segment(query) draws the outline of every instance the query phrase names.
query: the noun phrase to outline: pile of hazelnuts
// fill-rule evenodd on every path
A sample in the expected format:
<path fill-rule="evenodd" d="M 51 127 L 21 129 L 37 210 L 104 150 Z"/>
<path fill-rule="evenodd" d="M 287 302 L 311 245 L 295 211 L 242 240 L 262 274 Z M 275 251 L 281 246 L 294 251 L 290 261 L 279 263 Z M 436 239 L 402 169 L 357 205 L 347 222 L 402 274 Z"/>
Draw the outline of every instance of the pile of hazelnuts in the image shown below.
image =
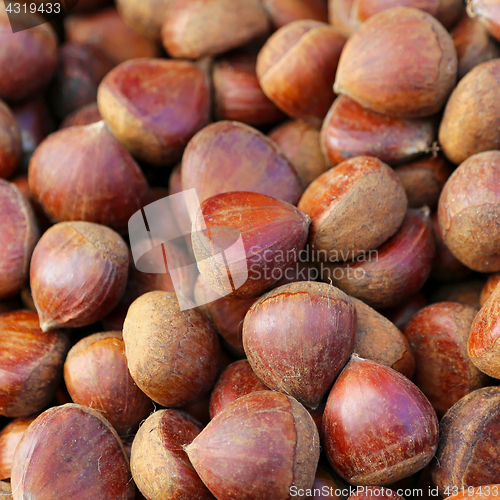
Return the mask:
<path fill-rule="evenodd" d="M 318 0 L 115 0 L 81 0 L 66 16 L 48 17 L 46 0 L 21 5 L 0 1 L 0 498 L 19 500 L 334 500 L 492 499 L 500 496 L 500 130 L 500 0 Z"/>

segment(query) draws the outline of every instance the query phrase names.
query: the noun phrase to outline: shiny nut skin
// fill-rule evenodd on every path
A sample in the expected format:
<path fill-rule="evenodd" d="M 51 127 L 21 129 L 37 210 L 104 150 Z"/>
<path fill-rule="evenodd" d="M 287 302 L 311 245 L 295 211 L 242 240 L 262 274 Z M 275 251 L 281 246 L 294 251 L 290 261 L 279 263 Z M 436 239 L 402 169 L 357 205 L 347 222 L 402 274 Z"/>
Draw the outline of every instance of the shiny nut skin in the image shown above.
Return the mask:
<path fill-rule="evenodd" d="M 76 327 L 88 325 L 103 318 L 118 303 L 126 287 L 129 260 L 128 251 L 125 243 L 118 233 L 102 225 L 86 222 L 62 222 L 53 226 L 42 236 L 33 253 L 30 271 L 30 282 L 33 299 L 39 315 L 43 332 L 57 327 Z"/>
<path fill-rule="evenodd" d="M 0 178 L 9 178 L 15 171 L 21 159 L 22 151 L 22 144 L 20 130 L 15 117 L 11 109 L 4 102 L 0 100 Z"/>
<path fill-rule="evenodd" d="M 14 456 L 11 480 L 14 500 L 21 500 L 30 495 L 42 500 L 61 500 L 71 498 L 75 500 L 94 498 L 102 500 L 134 500 L 136 490 L 131 477 L 129 462 L 121 441 L 109 422 L 97 411 L 75 404 L 67 404 L 51 408 L 40 415 L 30 426 L 19 443 Z"/>
<path fill-rule="evenodd" d="M 29 416 L 46 408 L 53 398 L 61 380 L 64 359 L 69 348 L 69 342 L 66 335 L 57 330 L 45 333 L 41 331 L 37 314 L 31 311 L 19 310 L 0 314 L 0 415 L 11 417 L 22 417 Z"/>
<path fill-rule="evenodd" d="M 354 355 L 335 383 L 328 398 L 323 419 L 323 439 L 329 461 L 337 472 L 352 485 L 386 485 L 409 476 L 426 466 L 434 455 L 438 442 L 438 421 L 433 408 L 421 391 L 405 377 L 392 369 Z"/>
<path fill-rule="evenodd" d="M 472 323 L 478 310 L 470 306 L 453 302 L 441 302 L 427 306 L 414 315 L 405 328 L 404 333 L 409 342 L 415 356 L 416 368 L 413 381 L 423 392 L 427 397 L 440 417 L 444 415 L 446 411 L 464 396 L 481 387 L 487 382 L 485 375 L 476 368 L 470 359 L 467 350 L 467 344 Z"/>
<path fill-rule="evenodd" d="M 321 400 L 331 386 L 352 352 L 356 331 L 357 319 L 356 310 L 348 296 L 336 288 L 326 284 L 305 281 L 281 286 L 262 296 L 250 309 L 245 317 L 243 328 L 243 345 L 249 362 L 258 377 L 271 389 L 280 391 L 292 396 L 307 407 L 317 408 Z"/>

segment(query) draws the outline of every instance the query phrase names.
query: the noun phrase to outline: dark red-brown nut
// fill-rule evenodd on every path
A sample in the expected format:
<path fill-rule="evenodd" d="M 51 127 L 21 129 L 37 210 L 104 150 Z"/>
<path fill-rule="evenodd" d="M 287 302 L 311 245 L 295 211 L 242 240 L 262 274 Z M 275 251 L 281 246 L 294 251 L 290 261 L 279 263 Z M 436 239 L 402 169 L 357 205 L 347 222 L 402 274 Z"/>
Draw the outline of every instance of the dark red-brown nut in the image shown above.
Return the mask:
<path fill-rule="evenodd" d="M 214 329 L 208 319 L 196 308 L 181 310 L 175 294 L 161 291 L 145 293 L 131 304 L 124 323 L 123 332 L 129 371 L 135 382 L 151 399 L 166 407 L 179 407 L 195 402 L 203 397 L 213 386 L 219 367 L 219 343 Z"/>
<path fill-rule="evenodd" d="M 394 324 L 400 331 L 404 331 L 404 329 L 409 320 L 420 310 L 428 304 L 427 300 L 422 292 L 417 292 L 400 304 L 400 305 L 390 308 L 381 309 L 380 312 Z"/>
<path fill-rule="evenodd" d="M 69 352 L 64 367 L 64 380 L 71 399 L 78 404 L 89 407 L 102 413 L 120 435 L 129 435 L 137 430 L 140 422 L 147 417 L 153 409 L 151 401 L 137 386 L 131 377 L 127 367 L 127 360 L 125 356 L 125 348 L 121 332 L 107 332 L 94 334 L 84 338 L 73 346 Z"/>
<path fill-rule="evenodd" d="M 379 313 L 363 302 L 353 297 L 349 298 L 356 308 L 357 314 L 357 329 L 353 351 L 362 358 L 368 359 L 390 367 L 411 379 L 413 375 L 415 367 L 415 362 L 413 354 L 409 344 L 406 338 L 402 333 L 394 324 Z"/>
<path fill-rule="evenodd" d="M 76 327 L 88 325 L 101 319 L 113 309 L 123 294 L 126 286 L 129 260 L 128 251 L 125 243 L 118 233 L 102 225 L 85 222 L 63 222 L 53 226 L 44 234 L 35 248 L 31 262 L 30 281 L 33 299 L 40 318 L 40 324 L 43 331 L 59 327 Z"/>
<path fill-rule="evenodd" d="M 241 46 L 261 35 L 265 35 L 269 29 L 269 21 L 260 0 L 239 0 L 235 2 L 231 0 L 173 0 L 165 14 L 161 35 L 163 45 L 168 54 L 175 58 L 198 59 L 223 53 Z"/>
<path fill-rule="evenodd" d="M 310 184 L 313 180 L 326 171 L 328 167 L 320 147 L 320 131 L 314 126 L 306 122 L 295 120 L 286 123 L 276 128 L 269 133 L 269 138 L 272 140 L 282 149 L 286 156 L 295 167 L 306 186 Z"/>
<path fill-rule="evenodd" d="M 428 152 L 436 136 L 436 125 L 434 119 L 401 119 L 379 114 L 362 107 L 347 96 L 339 96 L 334 102 L 323 123 L 321 134 L 321 146 L 325 157 L 332 166 L 352 157 L 363 155 L 373 156 L 389 164 L 409 160 L 423 153 Z"/>
<path fill-rule="evenodd" d="M 54 124 L 44 97 L 40 95 L 17 103 L 12 106 L 12 111 L 19 128 L 22 146 L 22 156 L 21 167 L 23 172 L 27 171 L 29 160 L 36 148 L 46 136 L 54 131 Z"/>
<path fill-rule="evenodd" d="M 158 53 L 158 48 L 156 44 L 142 36 L 126 25 L 121 16 L 114 7 L 109 7 L 94 13 L 86 14 L 74 14 L 64 19 L 66 40 L 70 42 L 87 43 L 95 46 L 116 65 L 127 60 L 145 57 L 155 57 Z"/>
<path fill-rule="evenodd" d="M 92 124 L 98 122 L 102 120 L 97 104 L 98 103 L 91 103 L 80 108 L 69 115 L 64 119 L 60 126 L 60 129 L 69 127 L 74 126 L 83 126 Z"/>
<path fill-rule="evenodd" d="M 268 98 L 261 89 L 256 73 L 256 53 L 236 52 L 225 56 L 213 63 L 212 70 L 214 93 L 215 119 L 220 120 L 231 120 L 257 126 L 275 123 L 283 120 L 285 116 Z"/>
<path fill-rule="evenodd" d="M 328 459 L 336 471 L 345 479 L 354 485 L 386 485 L 407 477 L 426 466 L 434 456 L 438 443 L 438 422 L 434 409 L 420 390 L 404 376 L 388 367 L 354 355 L 335 383 L 329 395 L 323 418 L 323 439 Z"/>
<path fill-rule="evenodd" d="M 61 47 L 58 66 L 51 88 L 51 97 L 50 102 L 56 114 L 61 119 L 85 105 L 92 103 L 96 100 L 98 86 L 106 74 L 116 65 L 96 47 L 88 43 L 67 42 Z"/>
<path fill-rule="evenodd" d="M 305 408 L 292 397 L 272 391 L 262 391 L 249 394 L 238 399 L 228 406 L 211 421 L 186 449 L 189 459 L 205 484 L 218 500 L 229 500 L 235 498 L 242 500 L 288 500 L 294 489 L 307 489 L 312 487 L 319 457 L 319 436 L 314 421 Z"/>
<path fill-rule="evenodd" d="M 293 166 L 276 144 L 258 130 L 241 123 L 223 121 L 209 125 L 195 135 L 186 148 L 183 156 L 181 173 L 182 179 L 182 188 L 186 190 L 194 188 L 201 203 L 211 196 L 230 191 L 251 191 L 271 196 L 296 205 L 304 189 L 302 180 Z"/>
<path fill-rule="evenodd" d="M 311 19 L 327 23 L 328 21 L 328 15 L 327 2 L 324 0 L 263 0 L 263 5 L 271 19 L 272 23 L 275 28 L 279 28 L 294 21 L 305 19 Z"/>
<path fill-rule="evenodd" d="M 231 295 L 237 297 L 248 298 L 260 295 L 283 277 L 285 270 L 295 264 L 307 240 L 310 219 L 295 207 L 283 201 L 259 193 L 237 191 L 214 196 L 203 202 L 193 224 L 192 243 L 198 267 L 206 282 L 221 296 Z"/>
<path fill-rule="evenodd" d="M 351 355 L 354 344 L 357 323 L 356 309 L 346 294 L 328 284 L 305 281 L 282 286 L 262 296 L 250 309 L 245 318 L 243 328 L 243 345 L 249 362 L 257 376 L 271 389 L 283 392 L 292 396 L 307 407 L 316 408 Z"/>
<path fill-rule="evenodd" d="M 403 185 L 408 199 L 408 206 L 411 208 L 420 208 L 426 205 L 433 210 L 437 207 L 439 196 L 443 187 L 453 170 L 449 162 L 440 154 L 436 155 L 431 155 L 398 167 L 395 170 Z"/>
<path fill-rule="evenodd" d="M 453 91 L 446 105 L 439 131 L 439 141 L 445 154 L 451 162 L 459 164 L 475 154 L 500 148 L 500 134 L 497 130 L 500 126 L 500 59 L 494 59 L 475 66 L 461 81 Z"/>
<path fill-rule="evenodd" d="M 46 408 L 54 396 L 61 379 L 63 363 L 69 346 L 68 337 L 56 330 L 44 334 L 40 329 L 37 313 L 29 311 L 16 311 L 0 314 L 0 415 L 11 417 L 29 416 Z"/>
<path fill-rule="evenodd" d="M 482 272 L 493 272 L 500 271 L 500 255 L 498 251 L 500 244 L 500 234 L 497 230 L 496 218 L 500 216 L 500 193 L 498 180 L 500 173 L 500 151 L 489 151 L 474 155 L 461 164 L 453 173 L 445 184 L 439 200 L 438 217 L 441 234 L 446 245 L 457 259 L 471 269 Z"/>
<path fill-rule="evenodd" d="M 210 319 L 225 342 L 230 352 L 239 357 L 244 356 L 242 336 L 243 322 L 246 314 L 255 301 L 255 297 L 246 299 L 229 297 L 220 297 L 206 282 L 200 273 L 195 286 L 195 295 L 197 304 L 202 304 L 204 314 Z"/>
<path fill-rule="evenodd" d="M 231 403 L 237 399 L 250 393 L 269 389 L 257 376 L 253 370 L 248 360 L 244 359 L 235 362 L 229 365 L 221 374 L 211 393 L 210 400 L 210 416 L 212 419 Z"/>
<path fill-rule="evenodd" d="M 472 361 L 481 371 L 495 378 L 500 378 L 500 355 L 499 351 L 500 345 L 499 339 L 500 335 L 500 288 L 496 287 L 492 292 L 477 314 L 470 330 L 470 335 L 468 339 L 468 351 Z"/>
<path fill-rule="evenodd" d="M 98 94 L 99 111 L 115 135 L 134 156 L 151 163 L 160 165 L 172 163 L 180 159 L 184 148 L 193 135 L 208 122 L 210 110 L 210 87 L 207 73 L 203 68 L 190 62 L 143 58 L 122 63 L 111 71 L 104 79 L 99 87 Z"/>
<path fill-rule="evenodd" d="M 417 210 L 410 209 L 397 233 L 378 248 L 357 259 L 353 262 L 348 262 L 336 265 L 332 264 L 323 265 L 323 280 L 330 280 L 345 292 L 364 301 L 372 307 L 379 308 L 394 306 L 400 303 L 421 289 L 430 273 L 434 259 L 435 247 L 429 209 Z"/>
<path fill-rule="evenodd" d="M 426 307 L 417 313 L 406 326 L 404 333 L 409 342 L 415 357 L 416 367 L 413 381 L 427 397 L 440 417 L 444 415 L 446 411 L 464 396 L 486 384 L 486 377 L 474 365 L 470 359 L 467 350 L 470 328 L 478 310 L 470 306 L 454 302 L 441 302 Z"/>
<path fill-rule="evenodd" d="M 339 58 L 346 39 L 330 25 L 312 20 L 303 20 L 291 23 L 281 28 L 270 37 L 259 53 L 257 61 L 257 75 L 264 93 L 282 110 L 290 116 L 320 124 L 325 116 L 334 99 L 334 94 L 332 88 Z"/>
<path fill-rule="evenodd" d="M 497 483 L 500 475 L 499 450 L 497 444 L 500 431 L 500 387 L 486 387 L 475 391 L 461 399 L 446 414 L 441 421 L 439 447 L 432 465 L 432 478 L 442 496 L 456 488 L 460 491 L 469 487 Z"/>
<path fill-rule="evenodd" d="M 384 163 L 374 157 L 360 156 L 345 161 L 324 173 L 311 183 L 304 193 L 298 205 L 299 209 L 312 219 L 309 241 L 316 253 L 314 261 L 322 260 L 329 262 L 350 260 L 378 247 L 396 232 L 401 225 L 407 208 L 407 200 L 402 183 L 392 169 Z"/>
<path fill-rule="evenodd" d="M 486 302 L 492 294 L 495 289 L 500 282 L 500 273 L 495 273 L 489 277 L 484 286 L 481 292 L 480 299 L 480 306 L 482 307 Z"/>
<path fill-rule="evenodd" d="M 378 487 L 368 487 L 360 489 L 350 496 L 348 500 L 405 500 L 398 495 L 392 490 L 388 488 Z"/>
<path fill-rule="evenodd" d="M 29 264 L 32 253 L 39 236 L 38 226 L 32 209 L 27 199 L 14 184 L 0 178 L 0 212 L 2 219 L 0 226 L 0 240 L 2 244 L 2 251 L 0 255 L 0 300 L 15 295 L 20 292 L 28 278 Z"/>
<path fill-rule="evenodd" d="M 10 479 L 11 475 L 12 461 L 17 446 L 23 435 L 26 430 L 36 417 L 37 415 L 33 416 L 17 418 L 8 423 L 0 432 L 0 480 Z M 1 494 L 2 492 L 0 488 L 0 499 L 5 500 Z"/>
<path fill-rule="evenodd" d="M 500 50 L 488 33 L 482 23 L 477 19 L 471 19 L 465 12 L 460 21 L 451 32 L 451 35 L 457 52 L 458 64 L 458 79 L 460 79 L 477 65 L 489 60 L 500 57 Z"/>
<path fill-rule="evenodd" d="M 30 496 L 42 500 L 87 500 L 91 498 L 103 500 L 134 500 L 136 489 L 131 476 L 128 458 L 116 432 L 105 418 L 99 412 L 73 403 L 51 408 L 40 415 L 30 426 L 19 443 L 14 456 L 11 481 L 14 500 L 21 500 Z"/>
<path fill-rule="evenodd" d="M 480 303 L 480 297 L 482 289 L 485 283 L 484 280 L 470 279 L 465 279 L 456 282 L 442 285 L 438 287 L 430 294 L 430 303 L 445 302 L 457 302 L 471 306 L 479 310 L 481 306 Z"/>
<path fill-rule="evenodd" d="M 136 32 L 149 39 L 156 42 L 161 40 L 161 29 L 166 13 L 173 1 L 174 0 L 116 0 L 117 9 L 124 22 Z"/>
<path fill-rule="evenodd" d="M 0 100 L 0 178 L 8 178 L 14 173 L 21 159 L 22 151 L 22 146 L 20 130 L 12 111 L 4 102 Z M 0 33 L 0 40 L 3 38 Z"/>
<path fill-rule="evenodd" d="M 13 14 L 9 20 L 3 2 L 0 9 L 0 98 L 10 101 L 19 100 L 29 97 L 39 90 L 43 89 L 52 77 L 57 64 L 57 40 L 56 35 L 51 25 L 43 22 L 41 18 L 35 14 L 25 13 Z"/>
<path fill-rule="evenodd" d="M 205 500 L 214 500 L 214 498 L 198 476 L 183 448 L 191 443 L 203 428 L 201 424 L 185 413 L 175 410 L 161 410 L 152 414 L 141 426 L 132 444 L 131 465 L 132 475 L 139 490 L 150 500 L 186 500 L 190 499 Z"/>
<path fill-rule="evenodd" d="M 459 261 L 451 252 L 444 242 L 440 231 L 437 212 L 433 212 L 431 217 L 436 246 L 435 258 L 431 274 L 431 278 L 442 281 L 448 281 L 461 279 L 467 277 L 471 272 L 471 270 Z"/>
<path fill-rule="evenodd" d="M 126 149 L 114 136 L 103 120 L 93 124 L 79 127 L 70 127 L 50 135 L 36 150 L 31 159 L 29 167 L 29 183 L 31 191 L 49 216 L 55 221 L 80 220 L 107 225 L 121 232 L 126 231 L 130 217 L 148 203 L 150 194 L 147 182 L 140 168 Z"/>
<path fill-rule="evenodd" d="M 500 40 L 500 8 L 498 2 L 495 0 L 471 0 L 467 2 L 467 12 L 470 17 L 473 18 L 477 17 L 481 23 L 485 26 L 489 33 L 498 40 Z"/>
<path fill-rule="evenodd" d="M 457 66 L 456 51 L 450 35 L 434 17 L 418 9 L 403 7 L 394 7 L 373 16 L 360 27 L 347 42 L 340 58 L 334 89 L 336 93 L 347 95 L 364 107 L 389 116 L 410 117 L 422 117 L 434 115 L 443 107 L 456 82 Z"/>

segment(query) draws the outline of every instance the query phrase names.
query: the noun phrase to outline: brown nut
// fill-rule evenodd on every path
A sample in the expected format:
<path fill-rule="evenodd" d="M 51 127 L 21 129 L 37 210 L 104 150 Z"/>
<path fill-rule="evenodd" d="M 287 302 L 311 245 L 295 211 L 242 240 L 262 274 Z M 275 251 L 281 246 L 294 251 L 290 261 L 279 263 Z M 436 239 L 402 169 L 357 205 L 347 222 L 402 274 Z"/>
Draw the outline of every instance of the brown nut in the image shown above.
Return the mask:
<path fill-rule="evenodd" d="M 498 130 L 500 122 L 500 59 L 494 59 L 476 66 L 461 80 L 453 91 L 446 105 L 439 131 L 439 141 L 445 154 L 449 160 L 457 164 L 461 163 L 476 153 L 500 148 L 500 134 Z"/>
<path fill-rule="evenodd" d="M 126 244 L 118 233 L 102 225 L 85 222 L 63 222 L 53 226 L 44 234 L 35 248 L 31 262 L 30 281 L 33 299 L 39 315 L 42 331 L 62 326 L 75 327 L 88 325 L 103 318 L 117 304 L 125 290 L 127 279 L 129 260 Z"/>
<path fill-rule="evenodd" d="M 303 20 L 291 23 L 281 28 L 270 37 L 259 53 L 257 61 L 257 76 L 264 92 L 279 108 L 290 116 L 320 124 L 332 103 L 334 98 L 332 87 L 340 55 L 346 39 L 330 25 L 311 20 Z"/>
<path fill-rule="evenodd" d="M 468 339 L 468 351 L 474 365 L 483 372 L 495 378 L 500 378 L 500 363 L 499 348 L 500 344 L 498 341 L 500 334 L 499 324 L 500 318 L 499 308 L 500 304 L 500 288 L 496 287 L 479 311 L 476 316 L 470 330 L 470 335 Z"/>
<path fill-rule="evenodd" d="M 244 298 L 254 297 L 263 293 L 282 278 L 285 270 L 298 262 L 300 252 L 306 243 L 310 219 L 295 207 L 283 201 L 258 193 L 235 191 L 214 196 L 203 202 L 193 224 L 192 243 L 199 271 L 210 286 L 221 296 L 229 295 Z M 226 252 L 233 244 L 237 244 L 237 248 Z"/>
<path fill-rule="evenodd" d="M 313 219 L 308 241 L 315 250 L 314 261 L 322 260 L 330 262 L 351 260 L 381 245 L 398 230 L 403 221 L 407 206 L 407 200 L 402 183 L 391 168 L 376 158 L 365 156 L 360 156 L 345 161 L 324 173 L 311 183 L 304 193 L 298 205 L 299 209 Z"/>
<path fill-rule="evenodd" d="M 161 291 L 145 293 L 131 304 L 124 323 L 123 332 L 129 371 L 136 384 L 152 399 L 163 406 L 172 407 L 180 407 L 200 400 L 213 387 L 219 366 L 219 343 L 214 329 L 206 317 L 196 308 L 181 311 L 175 294 Z"/>
<path fill-rule="evenodd" d="M 363 155 L 375 157 L 389 164 L 409 160 L 416 156 L 429 151 L 436 134 L 435 120 L 430 118 L 420 119 L 401 119 L 387 116 L 365 109 L 347 96 L 339 96 L 334 102 L 324 121 L 321 133 L 321 145 L 325 157 L 332 166 L 352 157 Z"/>
<path fill-rule="evenodd" d="M 396 307 L 381 309 L 380 312 L 387 318 L 402 332 L 410 319 L 420 310 L 428 304 L 427 300 L 422 292 L 417 292 Z"/>
<path fill-rule="evenodd" d="M 118 11 L 124 22 L 136 32 L 149 39 L 156 42 L 161 40 L 161 29 L 166 13 L 173 1 L 174 0 L 116 0 L 116 6 Z"/>
<path fill-rule="evenodd" d="M 12 19 L 8 18 L 3 3 L 0 10 L 0 98 L 10 101 L 23 99 L 31 96 L 36 92 L 44 88 L 52 77 L 57 64 L 57 40 L 56 35 L 51 25 L 43 22 L 39 15 L 28 13 L 13 14 Z"/>
<path fill-rule="evenodd" d="M 385 500 L 404 500 L 392 490 L 388 488 L 378 487 L 366 487 L 355 493 L 350 496 L 348 500 L 372 500 L 376 499 Z"/>
<path fill-rule="evenodd" d="M 210 92 L 208 76 L 204 69 L 190 62 L 143 58 L 126 62 L 119 65 L 107 75 L 99 86 L 97 99 L 100 113 L 114 134 L 134 156 L 151 163 L 160 165 L 172 163 L 180 159 L 184 148 L 193 135 L 208 122 L 210 109 Z"/>
<path fill-rule="evenodd" d="M 323 418 L 323 439 L 328 459 L 338 474 L 354 485 L 386 485 L 409 476 L 427 465 L 434 455 L 438 444 L 438 421 L 434 410 L 422 392 L 404 376 L 388 367 L 353 355 L 335 383 L 328 398 Z"/>
<path fill-rule="evenodd" d="M 265 35 L 269 29 L 269 21 L 260 0 L 239 0 L 235 2 L 231 0 L 173 0 L 166 12 L 161 32 L 163 45 L 168 54 L 176 58 L 198 59 L 207 56 L 217 55 L 239 47 L 261 35 Z"/>
<path fill-rule="evenodd" d="M 456 488 L 459 492 L 462 488 L 491 484 L 496 482 L 499 475 L 498 447 L 496 445 L 500 419 L 499 411 L 500 407 L 500 387 L 486 387 L 475 391 L 463 398 L 452 407 L 442 419 L 440 425 L 440 439 L 436 457 L 432 464 L 432 478 L 442 496 Z"/>
<path fill-rule="evenodd" d="M 255 126 L 270 124 L 281 121 L 286 117 L 268 98 L 261 89 L 256 73 L 256 53 L 236 52 L 225 56 L 214 62 L 212 68 L 212 74 L 214 93 L 215 119 L 220 120 L 232 120 Z"/>
<path fill-rule="evenodd" d="M 10 483 L 4 482 L 5 481 L 0 481 L 0 496 L 1 496 L 3 500 L 13 500 L 12 493 L 12 489 Z"/>
<path fill-rule="evenodd" d="M 438 112 L 444 105 L 456 82 L 457 64 L 456 51 L 450 35 L 437 20 L 427 13 L 413 8 L 403 7 L 394 7 L 373 16 L 362 25 L 347 42 L 340 59 L 334 89 L 337 94 L 345 94 L 364 107 L 385 115 L 412 118 L 430 116 Z"/>
<path fill-rule="evenodd" d="M 106 74 L 114 67 L 114 63 L 96 47 L 88 43 L 66 42 L 62 47 L 60 53 L 58 67 L 51 87 L 50 102 L 57 116 L 62 119 L 83 106 L 96 101 L 98 86 Z"/>
<path fill-rule="evenodd" d="M 282 286 L 262 296 L 250 309 L 245 317 L 243 328 L 243 345 L 249 362 L 257 376 L 271 389 L 280 391 L 293 397 L 306 406 L 315 409 L 329 389 L 352 353 L 356 332 L 357 319 L 356 310 L 348 296 L 331 285 L 305 281 Z"/>
<path fill-rule="evenodd" d="M 20 130 L 15 117 L 12 111 L 4 102 L 0 100 L 0 178 L 8 178 L 14 173 L 21 159 L 22 151 L 22 146 Z"/>
<path fill-rule="evenodd" d="M 390 367 L 411 379 L 413 375 L 415 367 L 415 362 L 413 354 L 409 344 L 406 338 L 398 328 L 390 321 L 362 301 L 350 296 L 350 299 L 356 308 L 357 314 L 357 328 L 353 350 L 360 357 L 371 360 Z"/>
<path fill-rule="evenodd" d="M 126 436 L 136 431 L 141 421 L 146 418 L 153 409 L 151 401 L 136 385 L 131 377 L 127 367 L 127 360 L 125 356 L 125 348 L 121 332 L 106 332 L 91 335 L 82 339 L 71 348 L 67 356 L 64 366 L 64 380 L 69 394 L 73 402 L 101 412 L 114 428 L 120 436 Z"/>
<path fill-rule="evenodd" d="M 410 208 L 420 208 L 426 205 L 433 210 L 437 207 L 440 194 L 444 185 L 452 172 L 452 168 L 448 161 L 441 155 L 431 155 L 404 165 L 397 167 L 395 171 L 404 186 Z"/>
<path fill-rule="evenodd" d="M 26 198 L 15 185 L 0 178 L 0 212 L 2 216 L 2 222 L 0 226 L 0 239 L 2 243 L 3 250 L 0 256 L 0 300 L 15 295 L 20 292 L 28 278 L 29 264 L 32 253 L 39 236 L 39 231 L 33 210 Z"/>
<path fill-rule="evenodd" d="M 489 277 L 481 291 L 480 300 L 480 306 L 482 307 L 486 302 L 492 294 L 495 289 L 500 282 L 500 273 L 495 273 Z"/>
<path fill-rule="evenodd" d="M 102 120 L 97 104 L 98 103 L 91 103 L 80 108 L 70 114 L 64 119 L 59 128 L 67 128 L 73 126 L 83 126 L 92 124 L 98 122 Z"/>
<path fill-rule="evenodd" d="M 182 177 L 182 188 L 186 190 L 194 188 L 201 203 L 211 197 L 228 191 L 251 191 L 274 197 L 295 205 L 303 192 L 303 183 L 296 170 L 283 153 L 270 139 L 257 130 L 247 125 L 235 122 L 221 121 L 208 126 L 196 134 L 187 146 L 183 156 L 181 173 Z"/>
<path fill-rule="evenodd" d="M 437 212 L 433 212 L 431 217 L 436 246 L 435 258 L 430 277 L 440 281 L 447 281 L 458 280 L 467 277 L 471 272 L 471 270 L 459 261 L 451 252 L 444 242 L 440 230 Z"/>
<path fill-rule="evenodd" d="M 453 283 L 441 285 L 434 290 L 430 297 L 430 303 L 443 302 L 457 302 L 471 306 L 478 310 L 480 309 L 480 295 L 485 281 L 474 279 L 465 279 Z"/>
<path fill-rule="evenodd" d="M 150 194 L 147 182 L 141 170 L 129 153 L 115 137 L 103 120 L 93 124 L 79 127 L 70 127 L 50 135 L 36 150 L 31 159 L 29 169 L 29 183 L 31 191 L 49 216 L 57 222 L 68 220 L 80 220 L 107 225 L 121 232 L 126 231 L 130 217 L 147 204 Z"/>
<path fill-rule="evenodd" d="M 489 60 L 500 57 L 500 50 L 495 43 L 490 37 L 484 25 L 477 19 L 471 19 L 465 12 L 460 21 L 451 32 L 451 35 L 457 52 L 458 64 L 458 79 L 460 79 L 477 65 Z"/>
<path fill-rule="evenodd" d="M 496 218 L 500 215 L 500 193 L 497 187 L 497 179 L 500 172 L 500 151 L 489 151 L 474 155 L 461 164 L 453 173 L 445 184 L 439 200 L 438 219 L 443 241 L 457 259 L 472 270 L 483 272 L 495 272 L 500 270 L 500 256 L 498 249 L 500 242 L 500 234 L 497 230 Z"/>
<path fill-rule="evenodd" d="M 347 293 L 362 300 L 372 307 L 379 308 L 394 306 L 420 290 L 430 274 L 434 257 L 435 246 L 430 217 L 428 209 L 420 210 L 409 209 L 402 225 L 398 232 L 377 249 L 370 252 L 354 261 L 340 264 L 321 264 L 323 273 L 323 280 L 332 280 L 334 284 Z"/>
<path fill-rule="evenodd" d="M 319 457 L 319 436 L 314 421 L 305 408 L 290 396 L 270 391 L 260 391 L 243 396 L 228 406 L 212 420 L 185 450 L 191 462 L 203 481 L 218 500 L 229 500 L 235 498 L 271 498 L 275 500 L 288 500 L 293 489 L 311 488 Z M 270 475 L 270 467 L 279 472 Z"/>
<path fill-rule="evenodd" d="M 51 408 L 39 416 L 29 427 L 18 446 L 14 456 L 11 481 L 14 500 L 20 500 L 30 495 L 42 500 L 61 500 L 71 498 L 75 500 L 86 500 L 93 498 L 103 500 L 135 500 L 135 486 L 132 480 L 128 459 L 120 439 L 108 421 L 97 411 L 75 404 L 68 404 Z"/>
<path fill-rule="evenodd" d="M 295 167 L 303 181 L 305 186 L 309 185 L 313 180 L 326 171 L 328 167 L 320 147 L 320 133 L 318 129 L 312 125 L 306 122 L 295 120 L 286 123 L 276 128 L 269 133 L 269 138 L 272 140 L 282 149 L 286 156 Z"/>
<path fill-rule="evenodd" d="M 404 333 L 409 342 L 415 357 L 416 367 L 413 381 L 429 399 L 439 417 L 443 416 L 447 410 L 467 394 L 483 386 L 487 381 L 485 376 L 474 365 L 469 357 L 467 350 L 467 344 L 472 323 L 477 312 L 474 307 L 453 302 L 441 302 L 426 307 L 421 310 L 410 320 L 405 329 Z"/>
<path fill-rule="evenodd" d="M 11 417 L 29 416 L 44 409 L 54 397 L 56 390 L 60 383 L 65 355 L 69 347 L 69 342 L 67 336 L 56 330 L 45 333 L 41 331 L 37 314 L 30 311 L 16 311 L 0 314 L 0 415 Z"/>
<path fill-rule="evenodd" d="M 253 370 L 248 360 L 244 359 L 235 362 L 231 364 L 222 372 L 211 393 L 210 400 L 210 418 L 212 419 L 226 407 L 237 399 L 250 393 L 269 389 L 257 376 Z"/>
<path fill-rule="evenodd" d="M 108 7 L 95 13 L 85 14 L 73 14 L 65 18 L 64 23 L 66 40 L 70 42 L 87 43 L 95 46 L 116 65 L 127 60 L 145 57 L 154 57 L 158 55 L 158 48 L 156 44 L 142 36 L 126 25 L 123 19 L 114 7 Z"/>
<path fill-rule="evenodd" d="M 36 417 L 37 415 L 17 418 L 8 423 L 0 432 L 0 479 L 10 479 L 11 475 L 12 461 L 17 446 L 23 435 L 26 430 Z M 0 488 L 0 497 L 5 500 L 3 495 L 1 495 L 2 491 Z"/>
<path fill-rule="evenodd" d="M 193 468 L 183 448 L 191 443 L 203 428 L 201 424 L 185 413 L 175 410 L 161 410 L 152 414 L 141 426 L 132 444 L 131 467 L 133 478 L 140 491 L 150 500 L 180 500 L 192 498 L 199 500 L 210 500 L 214 499 Z"/>

